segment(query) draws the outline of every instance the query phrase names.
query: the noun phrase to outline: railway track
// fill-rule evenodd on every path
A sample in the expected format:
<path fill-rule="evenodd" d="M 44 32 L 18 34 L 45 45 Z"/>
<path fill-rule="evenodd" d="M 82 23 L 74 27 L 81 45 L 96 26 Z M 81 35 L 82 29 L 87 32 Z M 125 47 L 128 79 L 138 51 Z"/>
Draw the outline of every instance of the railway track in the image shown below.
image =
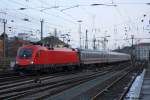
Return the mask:
<path fill-rule="evenodd" d="M 141 72 L 143 69 L 143 67 L 137 68 L 140 66 L 136 66 L 138 67 L 133 68 L 120 76 L 114 80 L 110 82 L 111 83 L 106 86 L 108 87 L 106 87 L 100 91 L 93 97 L 92 96 L 91 100 L 113 100 L 111 99 L 116 100 L 124 100 L 125 97 L 132 84 L 139 73 L 141 73 Z M 142 67 L 144 65 L 143 63 Z"/>
<path fill-rule="evenodd" d="M 7 70 L 5 71 L 0 71 L 0 77 L 6 76 L 6 77 L 18 74 L 12 70 Z"/>
<path fill-rule="evenodd" d="M 6 77 L 5 76 L 2 78 L 0 78 L 1 84 L 0 82 L 0 86 L 8 84 L 10 84 L 22 82 L 33 80 L 38 77 L 35 75 L 29 76 L 24 76 L 14 75 L 16 76 L 12 76 Z M 59 76 L 69 74 L 77 73 L 80 71 L 76 72 L 66 72 L 68 73 L 64 72 L 58 73 L 48 74 L 38 75 L 39 78 L 44 79 L 45 79 L 50 76 L 56 77 Z"/>
<path fill-rule="evenodd" d="M 30 95 L 34 93 L 35 93 L 49 89 L 50 89 L 60 86 L 70 84 L 70 83 L 80 81 L 80 82 L 84 80 L 84 81 L 87 80 L 88 80 L 94 77 L 99 76 L 105 73 L 107 72 L 104 72 L 100 74 L 99 72 L 98 72 L 94 73 L 91 73 L 93 74 L 88 73 L 84 75 L 77 75 L 79 76 L 74 75 L 70 77 L 71 76 L 68 76 L 61 78 L 59 76 L 58 80 L 55 76 L 55 79 L 50 78 L 50 79 L 45 78 L 40 80 L 42 80 L 42 83 L 41 84 L 31 83 L 34 81 L 30 81 L 30 85 L 28 80 L 26 83 L 22 82 L 24 83 L 19 83 L 19 86 L 18 83 L 10 86 L 6 86 L 0 87 L 0 99 L 8 99 L 6 100 L 13 99 L 17 99 L 23 96 Z"/>
<path fill-rule="evenodd" d="M 4 71 L 6 72 L 2 71 L 4 72 L 0 72 L 0 85 L 3 85 L 12 83 L 20 81 L 25 81 L 31 79 L 32 79 L 36 76 L 35 75 L 29 76 L 19 76 L 18 74 L 13 71 Z M 97 69 L 100 70 L 104 70 L 102 71 L 106 70 L 110 70 L 113 69 L 111 68 L 115 66 L 106 66 L 108 67 L 102 67 Z M 50 75 L 56 74 L 56 75 L 60 73 L 51 73 L 53 74 L 49 74 L 42 76 L 44 75 L 39 76 L 41 75 L 38 76 L 42 77 Z M 59 72 L 63 74 L 67 72 Z M 74 73 L 78 72 L 79 71 L 75 71 Z"/>
<path fill-rule="evenodd" d="M 5 72 L 1 72 L 0 75 L 0 86 L 8 84 L 13 84 L 14 83 L 26 81 L 31 80 L 36 78 L 38 76 L 36 74 L 32 75 L 18 75 L 20 74 L 13 72 L 15 71 L 7 71 Z M 74 74 L 82 71 L 78 70 L 75 70 L 77 71 L 63 72 L 49 73 L 45 74 L 47 73 L 43 74 L 42 73 L 38 74 L 39 79 L 40 78 L 43 78 L 49 76 L 59 76 L 69 74 Z"/>
<path fill-rule="evenodd" d="M 125 65 L 124 64 L 120 64 L 120 67 L 116 66 L 115 68 L 114 66 L 108 67 L 103 69 L 105 70 L 100 69 L 100 71 L 90 71 L 86 73 L 86 70 L 84 74 L 83 72 L 79 73 L 65 74 L 59 75 L 61 74 L 56 75 L 40 77 L 40 79 L 42 83 L 34 83 L 34 79 L 32 78 L 28 79 L 24 79 L 16 80 L 11 82 L 7 82 L 7 84 L 4 84 L 0 86 L 0 99 L 12 100 L 17 99 L 28 99 L 33 98 L 38 100 L 39 99 L 44 99 L 52 95 L 54 95 L 61 92 L 65 90 L 73 87 L 88 81 L 114 71 L 114 72 L 120 69 L 124 68 Z M 128 64 L 129 66 L 129 63 Z"/>
<path fill-rule="evenodd" d="M 32 98 L 36 100 L 40 99 L 44 99 L 48 97 L 56 94 L 61 92 L 65 90 L 73 87 L 83 83 L 91 80 L 95 78 L 103 75 L 108 73 L 109 72 L 105 72 L 99 73 L 98 71 L 98 73 L 86 76 L 85 76 L 74 78 L 67 80 L 62 81 L 54 85 L 54 87 L 52 86 L 51 88 L 51 86 L 45 89 L 43 90 L 45 91 L 39 90 L 39 92 L 38 93 L 31 95 L 29 95 L 31 96 L 23 99 L 27 99 Z M 40 94 L 42 95 L 39 95 Z"/>
<path fill-rule="evenodd" d="M 95 89 L 97 92 L 97 89 L 102 90 L 100 89 L 105 88 L 108 83 L 110 83 L 110 80 L 114 80 L 115 79 L 121 75 L 125 73 L 129 70 L 130 70 L 131 66 L 125 67 L 125 64 L 124 66 L 122 65 L 119 69 L 121 70 L 119 70 L 116 68 L 112 70 L 111 69 L 108 73 L 94 79 L 93 77 L 93 79 L 82 84 L 79 84 L 79 85 L 69 89 L 63 92 L 55 94 L 56 95 L 50 95 L 51 92 L 47 92 L 50 94 L 47 96 L 48 97 L 43 99 L 50 100 L 61 100 L 59 99 L 64 100 L 89 100 L 94 96 L 93 93 L 95 93 Z M 105 100 L 107 100 L 106 98 Z M 123 69 L 120 69 L 121 68 Z"/>

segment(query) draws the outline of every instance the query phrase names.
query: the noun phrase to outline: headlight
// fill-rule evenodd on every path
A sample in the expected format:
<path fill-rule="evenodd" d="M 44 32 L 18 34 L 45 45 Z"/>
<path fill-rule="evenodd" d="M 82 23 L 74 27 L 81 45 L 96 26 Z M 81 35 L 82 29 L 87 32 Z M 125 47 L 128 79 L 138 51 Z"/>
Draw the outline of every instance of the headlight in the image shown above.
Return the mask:
<path fill-rule="evenodd" d="M 34 64 L 33 60 L 32 62 L 31 60 L 30 64 Z"/>
<path fill-rule="evenodd" d="M 18 61 L 14 62 L 17 64 L 18 64 Z"/>

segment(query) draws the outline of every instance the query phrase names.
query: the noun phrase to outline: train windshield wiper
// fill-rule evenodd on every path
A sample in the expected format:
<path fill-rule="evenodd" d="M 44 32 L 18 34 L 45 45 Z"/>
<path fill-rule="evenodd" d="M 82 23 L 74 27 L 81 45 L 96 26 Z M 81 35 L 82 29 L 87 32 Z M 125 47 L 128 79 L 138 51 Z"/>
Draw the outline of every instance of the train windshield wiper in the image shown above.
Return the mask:
<path fill-rule="evenodd" d="M 32 56 L 32 49 L 21 49 L 19 52 L 19 57 L 22 58 L 31 58 Z"/>

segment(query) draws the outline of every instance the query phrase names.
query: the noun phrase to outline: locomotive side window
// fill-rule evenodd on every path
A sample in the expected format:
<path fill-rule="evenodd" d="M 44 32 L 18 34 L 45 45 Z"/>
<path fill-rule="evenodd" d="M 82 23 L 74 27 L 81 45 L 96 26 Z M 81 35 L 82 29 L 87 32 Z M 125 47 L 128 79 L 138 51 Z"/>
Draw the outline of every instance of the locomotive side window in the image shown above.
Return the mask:
<path fill-rule="evenodd" d="M 31 58 L 32 56 L 33 49 L 32 51 L 32 49 L 24 48 L 20 50 L 18 54 L 18 57 L 23 58 Z"/>

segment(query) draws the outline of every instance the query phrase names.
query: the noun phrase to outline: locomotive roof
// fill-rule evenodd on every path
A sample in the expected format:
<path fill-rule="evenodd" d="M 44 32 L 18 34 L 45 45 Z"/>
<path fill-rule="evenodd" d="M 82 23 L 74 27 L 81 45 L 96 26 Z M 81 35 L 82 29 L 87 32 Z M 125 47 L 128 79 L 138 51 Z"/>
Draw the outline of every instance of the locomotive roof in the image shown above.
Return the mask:
<path fill-rule="evenodd" d="M 48 50 L 61 51 L 78 51 L 76 49 L 64 48 L 53 48 L 47 49 L 49 48 L 44 46 L 38 45 L 26 45 L 21 47 L 22 48 L 42 48 L 44 50 Z"/>
<path fill-rule="evenodd" d="M 41 47 L 46 48 L 46 47 L 38 45 L 25 45 L 21 47 L 24 48 L 31 48 L 32 46 L 32 48 L 36 47 L 37 48 Z"/>

